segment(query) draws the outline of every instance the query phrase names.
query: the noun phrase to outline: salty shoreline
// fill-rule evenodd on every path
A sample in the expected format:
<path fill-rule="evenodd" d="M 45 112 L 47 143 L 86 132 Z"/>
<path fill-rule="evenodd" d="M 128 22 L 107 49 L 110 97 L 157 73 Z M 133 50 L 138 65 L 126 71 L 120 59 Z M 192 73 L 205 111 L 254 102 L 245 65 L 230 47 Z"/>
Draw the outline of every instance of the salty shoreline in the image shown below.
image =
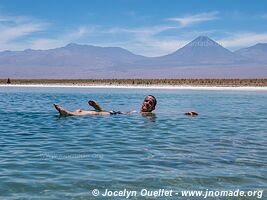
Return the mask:
<path fill-rule="evenodd" d="M 224 86 L 196 85 L 129 85 L 124 85 L 120 84 L 118 85 L 112 84 L 114 85 L 98 84 L 65 84 L 59 83 L 61 84 L 0 84 L 0 87 L 21 87 L 28 88 L 26 87 L 33 88 L 31 87 L 39 88 L 37 87 L 58 88 L 99 88 L 130 89 L 158 89 L 177 90 L 252 90 L 263 91 L 267 91 L 267 86 Z"/>
<path fill-rule="evenodd" d="M 48 87 L 75 88 L 115 88 L 138 89 L 169 89 L 192 90 L 267 90 L 267 79 L 10 79 L 6 80 L 4 79 L 0 79 L 0 87 Z"/>
<path fill-rule="evenodd" d="M 123 86 L 127 85 L 134 86 L 192 86 L 209 86 L 213 87 L 216 86 L 229 87 L 244 86 L 267 87 L 267 79 L 11 79 L 0 79 L 0 84 L 18 84 L 22 85 L 31 84 L 35 85 L 36 84 L 46 84 L 44 85 L 51 84 L 56 85 L 60 84 L 67 85 L 107 85 L 114 86 L 112 85 L 118 86 L 122 85 Z"/>

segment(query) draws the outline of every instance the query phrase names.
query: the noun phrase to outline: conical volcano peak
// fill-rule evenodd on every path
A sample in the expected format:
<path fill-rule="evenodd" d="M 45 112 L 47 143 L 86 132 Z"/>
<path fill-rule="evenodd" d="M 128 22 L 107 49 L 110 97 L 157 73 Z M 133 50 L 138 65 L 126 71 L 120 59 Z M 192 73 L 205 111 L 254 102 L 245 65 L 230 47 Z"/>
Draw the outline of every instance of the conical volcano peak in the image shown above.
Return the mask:
<path fill-rule="evenodd" d="M 207 36 L 199 36 L 195 39 L 194 40 L 206 42 L 204 41 L 214 41 Z"/>
<path fill-rule="evenodd" d="M 173 60 L 177 62 L 186 63 L 187 65 L 192 64 L 196 65 L 201 64 L 206 64 L 210 65 L 212 63 L 234 63 L 236 59 L 236 55 L 227 49 L 223 47 L 208 37 L 204 36 L 200 36 L 195 39 L 183 47 L 179 49 L 175 52 L 166 56 L 165 59 L 168 59 Z"/>
<path fill-rule="evenodd" d="M 201 47 L 216 46 L 220 46 L 220 45 L 208 37 L 206 36 L 200 36 L 198 37 L 189 43 L 188 46 L 197 46 Z"/>

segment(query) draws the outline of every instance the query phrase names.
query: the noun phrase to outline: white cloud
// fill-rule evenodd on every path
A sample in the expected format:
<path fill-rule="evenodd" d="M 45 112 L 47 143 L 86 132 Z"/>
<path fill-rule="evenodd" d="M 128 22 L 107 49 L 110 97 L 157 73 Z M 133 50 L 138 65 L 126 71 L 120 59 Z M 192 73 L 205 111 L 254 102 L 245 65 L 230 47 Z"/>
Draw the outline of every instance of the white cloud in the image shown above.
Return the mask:
<path fill-rule="evenodd" d="M 166 36 L 162 35 L 156 35 L 161 32 L 160 29 L 157 31 L 151 29 L 153 28 L 149 27 L 144 27 L 141 29 L 135 30 L 129 29 L 131 30 L 127 29 L 126 28 L 125 33 L 128 37 L 128 39 L 124 40 L 111 41 L 107 42 L 108 41 L 103 40 L 103 42 L 94 43 L 94 45 L 107 46 L 118 46 L 126 49 L 136 54 L 148 56 L 159 56 L 168 54 L 173 52 L 184 45 L 189 42 L 189 40 L 179 39 L 175 37 Z M 118 30 L 122 30 L 124 28 L 116 28 L 116 32 Z M 122 32 L 118 31 L 118 34 Z M 166 29 L 161 29 L 161 30 L 165 30 Z"/>
<path fill-rule="evenodd" d="M 168 20 L 170 21 L 174 21 L 179 23 L 181 27 L 185 27 L 190 26 L 194 24 L 201 23 L 201 22 L 214 20 L 219 18 L 218 15 L 219 13 L 216 11 L 212 12 L 209 12 L 201 13 L 193 15 L 191 15 L 180 17 L 169 18 Z"/>
<path fill-rule="evenodd" d="M 156 56 L 160 56 L 172 53 L 183 46 L 189 42 L 189 41 L 186 40 L 176 39 L 163 38 L 159 39 L 152 38 L 148 38 L 147 39 L 143 39 L 143 40 L 138 42 L 134 42 L 126 47 L 124 47 L 128 49 L 135 53 L 147 56 L 155 57 Z"/>
<path fill-rule="evenodd" d="M 56 35 L 44 37 L 33 35 L 42 31 L 46 31 L 49 33 L 48 27 L 50 29 L 51 24 L 30 17 L 20 16 L 8 16 L 0 15 L 0 50 L 23 50 L 27 48 L 38 49 L 46 49 L 64 46 L 68 43 L 72 42 L 87 35 L 88 33 L 92 32 L 92 28 L 85 26 L 81 26 L 71 31 L 66 31 L 62 30 L 61 32 Z"/>
<path fill-rule="evenodd" d="M 4 23 L 3 22 L 7 23 L 7 22 L 15 24 L 28 22 L 31 21 L 36 21 L 36 19 L 29 17 L 24 16 L 20 16 L 4 15 L 0 15 L 0 23 Z"/>
<path fill-rule="evenodd" d="M 39 31 L 44 30 L 44 25 L 40 23 L 25 23 L 27 24 L 22 24 L 10 27 L 0 27 L 0 33 L 1 31 L 0 37 L 0 41 L 5 42 L 11 41 L 12 40 L 17 39 L 20 37 L 22 37 Z"/>
<path fill-rule="evenodd" d="M 133 52 L 134 53 L 147 56 L 158 56 L 173 52 L 178 49 L 177 48 L 185 43 L 184 41 L 175 39 L 164 35 L 158 35 L 161 33 L 168 30 L 177 29 L 177 27 L 173 26 L 167 26 L 161 25 L 163 26 L 150 26 L 137 28 L 121 27 L 116 27 L 107 29 L 103 28 L 97 32 L 104 34 L 111 34 L 115 37 L 114 41 L 107 41 L 103 40 L 103 42 L 94 43 L 94 45 L 107 46 L 118 46 L 124 48 Z M 122 40 L 121 38 L 128 38 Z"/>
<path fill-rule="evenodd" d="M 85 26 L 80 26 L 74 31 L 62 33 L 58 36 L 57 36 L 50 38 L 44 38 L 34 39 L 30 41 L 30 47 L 28 48 L 37 49 L 48 49 L 65 46 L 66 44 L 74 42 L 79 39 L 86 36 L 92 32 L 93 32 L 93 29 L 90 28 Z"/>
<path fill-rule="evenodd" d="M 259 33 L 248 32 L 244 33 L 233 33 L 229 36 L 223 39 L 218 40 L 218 42 L 224 46 L 224 47 L 229 48 L 233 50 L 235 50 L 239 48 L 246 47 L 254 45 L 258 43 L 267 43 L 267 33 Z"/>
<path fill-rule="evenodd" d="M 153 38 L 145 38 L 141 39 L 136 39 L 128 41 L 116 42 L 117 43 L 110 42 L 106 42 L 94 44 L 94 45 L 110 47 L 111 46 L 118 46 L 126 49 L 136 54 L 141 55 L 152 57 L 165 55 L 173 52 L 185 45 L 189 41 L 185 40 L 181 40 L 171 39 L 166 38 L 158 40 Z"/>
<path fill-rule="evenodd" d="M 109 29 L 103 32 L 114 34 L 123 33 L 135 34 L 134 35 L 150 36 L 158 34 L 164 31 L 171 30 L 169 29 L 174 29 L 177 27 L 171 26 L 147 26 L 149 27 L 133 28 L 127 28 L 117 27 Z"/>
<path fill-rule="evenodd" d="M 22 38 L 22 37 L 31 35 L 31 34 L 45 30 L 49 25 L 48 23 L 37 20 L 32 18 L 21 16 L 5 16 L 1 15 L 0 18 L 0 48 L 1 50 L 12 49 L 17 50 L 22 48 L 24 42 L 18 42 L 17 40 Z"/>

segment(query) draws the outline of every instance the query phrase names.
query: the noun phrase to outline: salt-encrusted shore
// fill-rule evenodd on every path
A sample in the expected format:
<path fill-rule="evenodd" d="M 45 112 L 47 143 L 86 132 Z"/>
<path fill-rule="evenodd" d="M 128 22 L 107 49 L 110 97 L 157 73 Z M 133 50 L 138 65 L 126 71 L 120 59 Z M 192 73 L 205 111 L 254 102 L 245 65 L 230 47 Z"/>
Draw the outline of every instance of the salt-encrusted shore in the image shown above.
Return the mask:
<path fill-rule="evenodd" d="M 178 90 L 246 90 L 267 91 L 267 87 L 263 87 L 259 86 L 260 87 L 254 86 L 212 86 L 208 85 L 206 86 L 200 85 L 202 86 L 178 85 L 120 85 L 116 85 L 88 84 L 37 84 L 0 84 L 0 87 L 37 87 L 58 88 L 109 88 L 140 89 L 157 89 Z"/>

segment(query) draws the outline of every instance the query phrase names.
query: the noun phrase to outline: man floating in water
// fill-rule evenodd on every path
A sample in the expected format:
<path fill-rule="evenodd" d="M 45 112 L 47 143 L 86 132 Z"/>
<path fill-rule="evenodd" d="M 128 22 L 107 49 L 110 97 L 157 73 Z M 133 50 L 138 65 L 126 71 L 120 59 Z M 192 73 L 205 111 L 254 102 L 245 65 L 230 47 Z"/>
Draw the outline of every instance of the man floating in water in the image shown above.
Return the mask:
<path fill-rule="evenodd" d="M 129 112 L 113 111 L 104 111 L 98 103 L 94 100 L 89 100 L 88 102 L 90 106 L 91 106 L 96 110 L 92 110 L 86 111 L 88 110 L 83 110 L 79 109 L 73 112 L 67 110 L 60 106 L 56 104 L 54 104 L 54 106 L 61 116 L 76 116 L 95 115 L 104 115 L 102 116 L 121 114 L 130 114 L 134 112 L 134 111 Z M 149 95 L 144 99 L 140 112 L 143 114 L 151 114 L 153 110 L 155 110 L 156 104 L 157 106 L 157 101 L 155 97 L 153 95 Z M 198 113 L 194 111 L 190 111 L 190 112 L 183 113 L 186 115 L 192 116 L 196 116 L 199 114 Z"/>
<path fill-rule="evenodd" d="M 105 116 L 108 115 L 125 114 L 129 114 L 133 113 L 133 111 L 129 112 L 111 111 L 104 111 L 101 107 L 97 102 L 93 100 L 89 100 L 88 102 L 90 106 L 91 106 L 96 110 L 92 110 L 86 111 L 88 110 L 83 110 L 79 109 L 73 112 L 67 110 L 60 106 L 56 104 L 54 104 L 54 106 L 61 116 L 75 116 L 94 115 L 101 115 Z M 152 95 L 148 95 L 144 100 L 141 109 L 141 113 L 150 113 L 154 110 L 157 103 L 157 102 L 156 98 Z"/>

